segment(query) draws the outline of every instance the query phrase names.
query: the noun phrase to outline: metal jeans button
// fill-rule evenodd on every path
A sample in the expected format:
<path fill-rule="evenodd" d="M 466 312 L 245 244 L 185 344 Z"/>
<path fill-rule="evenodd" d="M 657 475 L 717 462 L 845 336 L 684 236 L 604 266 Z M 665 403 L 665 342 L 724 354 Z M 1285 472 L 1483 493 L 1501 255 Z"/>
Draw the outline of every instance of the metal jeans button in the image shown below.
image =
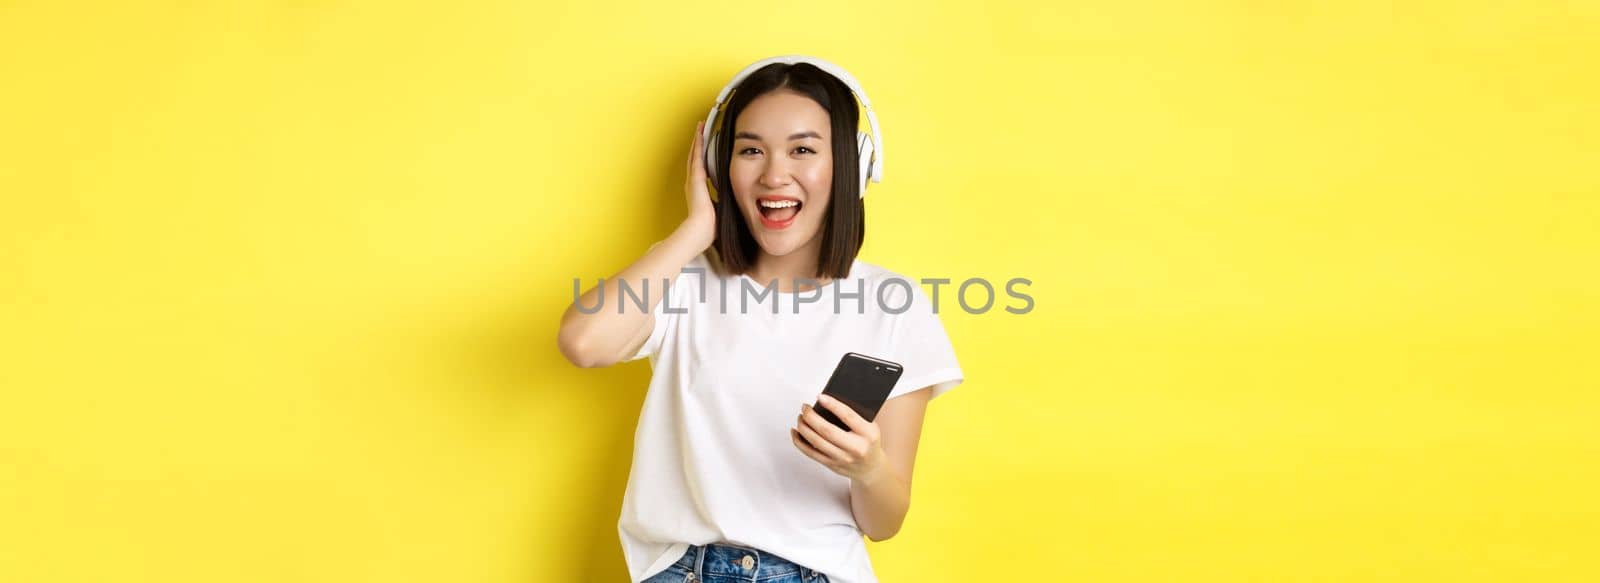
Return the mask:
<path fill-rule="evenodd" d="M 755 563 L 755 559 L 750 555 L 746 555 L 742 558 L 741 565 L 743 568 L 748 570 L 753 568 Z"/>

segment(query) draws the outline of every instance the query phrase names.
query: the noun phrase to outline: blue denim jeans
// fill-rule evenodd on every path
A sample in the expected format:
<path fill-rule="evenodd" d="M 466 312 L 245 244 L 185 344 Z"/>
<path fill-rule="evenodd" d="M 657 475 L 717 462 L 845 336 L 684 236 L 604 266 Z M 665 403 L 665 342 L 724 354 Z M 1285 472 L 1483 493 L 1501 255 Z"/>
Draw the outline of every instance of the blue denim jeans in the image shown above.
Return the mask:
<path fill-rule="evenodd" d="M 828 578 L 819 572 L 791 562 L 779 556 L 756 549 L 724 543 L 715 543 L 707 545 L 691 545 L 685 554 L 665 570 L 646 579 L 643 583 L 730 583 L 735 582 L 758 583 L 827 583 Z"/>

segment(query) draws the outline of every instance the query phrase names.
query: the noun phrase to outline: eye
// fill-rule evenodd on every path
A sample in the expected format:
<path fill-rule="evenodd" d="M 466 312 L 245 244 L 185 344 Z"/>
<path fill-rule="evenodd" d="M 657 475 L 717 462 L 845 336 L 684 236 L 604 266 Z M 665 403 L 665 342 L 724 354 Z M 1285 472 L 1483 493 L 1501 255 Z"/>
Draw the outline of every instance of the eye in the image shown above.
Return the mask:
<path fill-rule="evenodd" d="M 808 153 L 815 153 L 814 151 L 807 147 L 802 146 L 797 148 L 796 149 L 797 152 L 802 150 Z"/>
<path fill-rule="evenodd" d="M 748 155 L 760 152 L 757 149 L 748 147 L 739 152 L 740 155 Z"/>

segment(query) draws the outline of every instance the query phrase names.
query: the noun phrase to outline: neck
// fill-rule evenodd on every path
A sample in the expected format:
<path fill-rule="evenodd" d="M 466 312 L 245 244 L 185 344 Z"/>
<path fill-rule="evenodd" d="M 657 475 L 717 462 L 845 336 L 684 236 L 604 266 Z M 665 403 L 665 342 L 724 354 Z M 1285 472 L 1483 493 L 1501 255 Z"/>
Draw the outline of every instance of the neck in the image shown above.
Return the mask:
<path fill-rule="evenodd" d="M 818 264 L 821 238 L 819 236 L 789 254 L 781 256 L 770 255 L 764 249 L 760 249 L 755 266 L 751 269 L 751 276 L 759 285 L 767 285 L 775 281 L 779 292 L 809 291 L 815 288 L 809 285 L 802 286 L 801 278 L 815 280 L 818 286 L 827 284 L 832 279 L 816 276 Z"/>

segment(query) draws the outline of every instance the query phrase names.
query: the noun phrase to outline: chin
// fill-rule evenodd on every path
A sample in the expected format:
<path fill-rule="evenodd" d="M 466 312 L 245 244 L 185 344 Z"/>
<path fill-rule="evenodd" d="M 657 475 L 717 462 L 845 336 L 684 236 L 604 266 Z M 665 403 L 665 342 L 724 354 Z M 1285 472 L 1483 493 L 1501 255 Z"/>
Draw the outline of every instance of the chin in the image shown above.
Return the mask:
<path fill-rule="evenodd" d="M 814 238 L 819 231 L 815 230 L 808 233 L 802 233 L 789 230 L 782 232 L 762 232 L 759 224 L 751 227 L 760 248 L 767 254 L 771 256 L 780 257 L 793 253 L 805 246 L 807 242 Z"/>
<path fill-rule="evenodd" d="M 760 247 L 767 255 L 775 257 L 782 257 L 794 252 L 799 246 L 785 243 L 781 243 L 777 246 L 766 243 L 760 243 Z"/>

